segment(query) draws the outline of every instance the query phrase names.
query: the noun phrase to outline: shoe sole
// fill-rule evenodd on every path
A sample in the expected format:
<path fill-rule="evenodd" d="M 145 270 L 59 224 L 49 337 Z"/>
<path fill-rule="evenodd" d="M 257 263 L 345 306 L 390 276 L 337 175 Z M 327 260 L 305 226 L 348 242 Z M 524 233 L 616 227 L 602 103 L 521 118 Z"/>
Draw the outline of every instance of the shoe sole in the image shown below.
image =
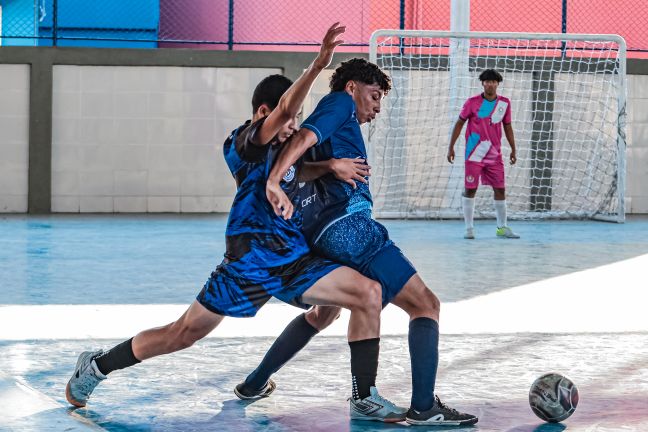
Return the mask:
<path fill-rule="evenodd" d="M 237 397 L 242 400 L 252 400 L 264 398 L 268 397 L 273 393 L 276 388 L 276 384 L 271 380 L 269 380 L 269 390 L 266 391 L 258 395 L 251 396 L 247 396 L 242 394 L 238 391 L 236 387 L 234 388 L 234 392 Z"/>
<path fill-rule="evenodd" d="M 396 423 L 400 422 L 405 421 L 405 418 L 399 419 L 398 418 L 392 419 L 384 419 L 376 417 L 367 417 L 369 416 L 357 417 L 351 416 L 350 419 L 356 421 L 376 421 L 386 423 Z"/>
<path fill-rule="evenodd" d="M 66 390 L 65 393 L 67 401 L 71 404 L 79 408 L 85 407 L 87 405 L 72 398 L 70 391 L 70 383 L 68 382 L 66 386 Z"/>
<path fill-rule="evenodd" d="M 72 378 L 68 381 L 68 382 L 66 386 L 66 390 L 65 392 L 67 401 L 71 404 L 77 407 L 81 408 L 86 406 L 86 403 L 81 402 L 74 399 L 71 394 L 70 389 L 70 382 Z M 87 352 L 83 352 L 79 357 L 75 366 L 75 370 L 72 377 L 76 374 L 79 369 L 79 367 L 81 363 L 81 356 Z"/>
<path fill-rule="evenodd" d="M 476 424 L 478 422 L 478 418 L 468 419 L 470 420 L 456 421 L 435 421 L 421 420 L 417 420 L 406 418 L 405 420 L 408 424 L 416 426 L 464 426 Z"/>

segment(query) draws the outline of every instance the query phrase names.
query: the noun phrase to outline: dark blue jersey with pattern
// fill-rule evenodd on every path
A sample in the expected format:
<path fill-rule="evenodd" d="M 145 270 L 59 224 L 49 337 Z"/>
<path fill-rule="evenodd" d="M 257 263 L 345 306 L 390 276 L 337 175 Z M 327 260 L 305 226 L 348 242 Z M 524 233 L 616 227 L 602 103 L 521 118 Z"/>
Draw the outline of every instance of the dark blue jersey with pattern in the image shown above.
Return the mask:
<path fill-rule="evenodd" d="M 226 247 L 225 262 L 249 273 L 255 268 L 267 268 L 280 266 L 293 262 L 309 252 L 309 248 L 301 231 L 301 212 L 297 212 L 289 222 L 274 214 L 272 207 L 267 200 L 265 192 L 267 178 L 273 163 L 283 145 L 273 142 L 264 146 L 254 144 L 254 135 L 264 120 L 264 118 L 254 123 L 247 122 L 235 130 L 225 142 L 223 150 L 227 164 L 237 183 L 237 191 L 229 215 L 226 231 Z M 297 168 L 293 165 L 283 178 L 281 186 L 288 196 L 292 198 L 297 209 L 299 201 L 297 174 Z"/>
<path fill-rule="evenodd" d="M 334 158 L 358 158 L 367 159 L 367 153 L 356 114 L 355 104 L 351 96 L 347 92 L 331 92 L 321 100 L 314 111 L 304 122 L 300 127 L 309 129 L 317 135 L 317 145 L 309 151 L 308 158 L 318 161 Z M 310 205 L 303 207 L 303 231 L 309 242 L 314 243 L 321 233 L 332 223 L 350 214 L 361 211 L 370 211 L 372 207 L 372 198 L 368 184 L 356 182 L 356 189 L 347 183 L 336 179 L 333 174 L 328 174 L 314 181 L 312 186 L 314 199 Z"/>

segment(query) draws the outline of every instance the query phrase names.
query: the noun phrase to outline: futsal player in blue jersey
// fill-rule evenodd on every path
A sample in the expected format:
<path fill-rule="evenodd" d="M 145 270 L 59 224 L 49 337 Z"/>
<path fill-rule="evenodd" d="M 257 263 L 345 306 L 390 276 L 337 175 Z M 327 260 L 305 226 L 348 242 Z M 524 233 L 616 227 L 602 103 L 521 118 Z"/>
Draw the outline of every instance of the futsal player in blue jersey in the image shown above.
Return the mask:
<path fill-rule="evenodd" d="M 297 209 L 303 216 L 303 230 L 313 250 L 328 258 L 353 268 L 381 283 L 383 304 L 393 303 L 408 313 L 410 320 L 408 340 L 411 360 L 412 382 L 412 399 L 405 421 L 414 425 L 465 425 L 477 423 L 477 417 L 451 409 L 441 402 L 434 392 L 438 362 L 439 319 L 440 301 L 421 279 L 413 266 L 390 239 L 386 228 L 371 217 L 372 199 L 367 183 L 359 182 L 353 186 L 327 174 L 315 182 L 315 198 L 309 206 Z M 389 77 L 375 65 L 363 59 L 351 59 L 337 68 L 330 81 L 331 92 L 320 101 L 315 110 L 303 123 L 300 129 L 285 147 L 271 170 L 266 187 L 266 194 L 276 213 L 289 221 L 293 215 L 294 205 L 280 186 L 282 176 L 308 149 L 312 149 L 319 160 L 331 158 L 368 158 L 359 125 L 373 120 L 380 111 L 382 99 L 392 87 Z M 372 409 L 359 398 L 351 398 L 350 403 L 351 418 L 372 419 L 367 414 Z M 288 327 L 280 337 L 284 342 L 277 349 L 291 355 L 304 345 L 285 343 L 294 340 Z M 278 367 L 265 359 L 252 375 L 264 377 Z"/>
<path fill-rule="evenodd" d="M 266 179 L 277 153 L 295 129 L 295 118 L 315 78 L 330 63 L 334 49 L 343 41 L 337 39 L 346 29 L 336 23 L 328 30 L 317 58 L 304 73 L 285 93 L 267 116 L 237 129 L 228 141 L 240 157 L 240 162 L 230 158 L 228 164 L 237 178 L 238 186 L 226 228 L 226 251 L 224 260 L 211 275 L 193 303 L 179 319 L 165 326 L 146 330 L 106 351 L 85 352 L 80 355 L 74 372 L 66 387 L 66 398 L 73 406 L 85 406 L 95 387 L 113 371 L 132 366 L 146 359 L 187 348 L 210 333 L 226 317 L 252 317 L 273 296 L 295 306 L 307 308 L 311 305 L 330 305 L 348 308 L 351 312 L 348 337 L 351 348 L 352 378 L 361 377 L 364 386 L 374 386 L 376 373 L 378 352 L 371 349 L 379 341 L 380 285 L 351 269 L 312 255 L 297 223 L 276 216 L 265 198 Z M 287 193 L 296 197 L 294 189 L 298 188 L 297 168 L 280 183 Z M 404 412 L 390 410 L 391 405 L 384 404 L 381 415 L 382 421 L 398 421 L 404 418 Z M 267 395 L 274 390 L 274 384 L 268 380 L 262 392 Z M 260 90 L 261 99 L 272 98 Z"/>

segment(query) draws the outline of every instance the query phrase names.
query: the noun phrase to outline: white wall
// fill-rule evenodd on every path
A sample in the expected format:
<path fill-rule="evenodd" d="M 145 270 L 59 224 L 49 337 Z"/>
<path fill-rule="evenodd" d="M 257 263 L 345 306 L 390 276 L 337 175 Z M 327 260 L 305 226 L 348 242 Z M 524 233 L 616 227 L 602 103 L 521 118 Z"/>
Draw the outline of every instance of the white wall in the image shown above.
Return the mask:
<path fill-rule="evenodd" d="M 30 69 L 29 65 L 10 65 L 2 64 L 0 68 L 0 213 L 7 213 L 16 212 L 23 213 L 27 211 L 28 172 L 29 82 Z"/>
<path fill-rule="evenodd" d="M 281 73 L 279 69 L 205 68 L 174 67 L 124 67 L 54 66 L 52 169 L 52 212 L 228 212 L 236 187 L 222 157 L 222 143 L 228 133 L 251 115 L 251 96 L 255 85 L 268 74 Z"/>
<path fill-rule="evenodd" d="M 221 145 L 226 135 L 252 112 L 249 103 L 254 86 L 267 74 L 281 72 L 277 69 L 55 66 L 54 74 L 52 168 L 52 212 L 227 212 L 234 194 L 234 184 L 223 160 Z M 0 65 L 0 213 L 27 211 L 28 176 L 28 143 L 29 65 Z M 648 130 L 648 76 L 628 76 L 627 213 L 648 213 Z M 328 70 L 315 84 L 313 94 L 304 107 L 304 114 L 310 113 L 319 99 L 328 92 Z"/>
<path fill-rule="evenodd" d="M 628 146 L 626 156 L 627 156 L 626 197 L 630 197 L 626 213 L 648 213 L 648 75 L 637 75 L 628 77 L 628 121 L 626 130 Z"/>

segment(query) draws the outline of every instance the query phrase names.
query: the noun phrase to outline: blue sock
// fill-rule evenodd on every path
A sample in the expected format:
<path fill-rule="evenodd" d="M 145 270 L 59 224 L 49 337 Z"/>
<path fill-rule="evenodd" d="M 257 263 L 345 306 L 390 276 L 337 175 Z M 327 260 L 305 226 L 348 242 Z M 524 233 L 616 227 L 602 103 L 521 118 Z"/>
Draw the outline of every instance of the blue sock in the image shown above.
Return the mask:
<path fill-rule="evenodd" d="M 288 325 L 270 348 L 260 364 L 245 380 L 245 386 L 251 389 L 258 390 L 262 388 L 267 382 L 271 375 L 276 372 L 309 342 L 312 337 L 318 333 L 318 330 L 313 327 L 305 318 L 305 314 L 301 314 L 288 324 Z"/>
<path fill-rule="evenodd" d="M 409 334 L 408 339 L 411 362 L 412 384 L 412 392 L 411 407 L 420 412 L 430 409 L 434 404 L 434 392 L 438 363 L 438 354 L 439 332 L 438 323 L 432 319 L 423 317 L 412 320 L 409 325 Z"/>

